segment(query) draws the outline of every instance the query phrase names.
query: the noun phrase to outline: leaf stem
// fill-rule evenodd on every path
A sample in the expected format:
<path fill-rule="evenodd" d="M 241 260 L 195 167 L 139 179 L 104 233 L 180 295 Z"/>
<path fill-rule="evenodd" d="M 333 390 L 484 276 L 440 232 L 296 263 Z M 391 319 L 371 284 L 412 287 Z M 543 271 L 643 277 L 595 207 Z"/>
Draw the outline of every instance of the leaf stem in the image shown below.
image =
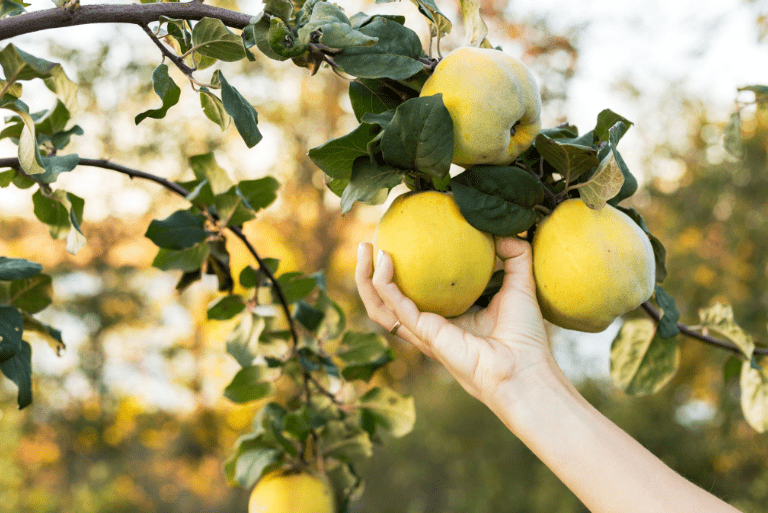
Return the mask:
<path fill-rule="evenodd" d="M 194 70 L 188 66 L 183 61 L 183 56 L 180 57 L 169 50 L 152 32 L 148 25 L 149 24 L 141 24 L 141 27 L 154 43 L 160 50 L 164 56 L 173 62 L 175 66 L 191 79 Z"/>

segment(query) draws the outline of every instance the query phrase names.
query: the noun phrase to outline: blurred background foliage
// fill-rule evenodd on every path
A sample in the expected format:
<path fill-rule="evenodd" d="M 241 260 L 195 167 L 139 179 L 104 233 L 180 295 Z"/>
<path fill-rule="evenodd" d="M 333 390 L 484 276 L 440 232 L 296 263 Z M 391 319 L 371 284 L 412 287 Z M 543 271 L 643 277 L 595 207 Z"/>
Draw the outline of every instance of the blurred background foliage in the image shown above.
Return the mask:
<path fill-rule="evenodd" d="M 73 257 L 31 217 L 31 203 L 23 190 L 16 211 L 7 202 L 0 220 L 0 254 L 39 261 L 54 278 L 54 306 L 44 312 L 45 320 L 62 329 L 68 348 L 59 358 L 45 344 L 34 345 L 35 402 L 21 413 L 15 409 L 15 391 L 9 380 L 0 381 L 0 512 L 201 512 L 246 511 L 248 491 L 227 486 L 221 467 L 237 437 L 247 430 L 260 403 L 234 406 L 221 393 L 239 366 L 223 349 L 231 324 L 205 320 L 206 307 L 217 297 L 215 283 L 204 280 L 179 295 L 174 288 L 176 276 L 150 268 L 154 247 L 143 235 L 151 219 L 165 217 L 184 203 L 156 187 L 90 169 L 80 169 L 60 179 L 64 188 L 86 198 L 86 248 Z M 310 78 L 304 70 L 262 59 L 228 65 L 228 76 L 257 108 L 265 141 L 252 151 L 246 151 L 232 129 L 223 133 L 202 117 L 194 95 L 185 95 L 164 121 L 134 126 L 132 116 L 156 103 L 149 78 L 159 59 L 150 43 L 123 45 L 132 27 L 115 27 L 109 38 L 81 47 L 39 42 L 48 54 L 62 62 L 81 87 L 79 123 L 86 131 L 71 148 L 83 157 L 105 158 L 172 179 L 188 178 L 187 158 L 214 150 L 219 163 L 238 179 L 273 175 L 282 183 L 278 202 L 245 229 L 262 255 L 281 259 L 280 271 L 326 272 L 330 294 L 347 310 L 352 327 L 373 330 L 357 297 L 353 279 L 357 242 L 369 240 L 382 208 L 360 206 L 342 218 L 336 197 L 324 188 L 322 173 L 306 158 L 306 150 L 350 130 L 355 124 L 346 96 L 347 82 L 325 70 Z M 717 300 L 732 303 L 738 323 L 765 342 L 768 313 L 768 171 L 768 109 L 746 108 L 743 114 L 744 159 L 733 159 L 722 150 L 725 120 L 711 113 L 706 103 L 687 97 L 671 85 L 667 102 L 677 102 L 684 130 L 648 151 L 642 163 L 645 185 L 632 201 L 667 248 L 670 273 L 664 288 L 676 298 L 684 322 L 696 324 L 696 310 Z M 398 357 L 381 374 L 398 391 L 415 395 L 417 410 L 416 429 L 404 438 L 389 441 L 362 470 L 367 489 L 352 511 L 384 513 L 473 512 L 585 512 L 585 508 L 486 408 L 463 392 L 445 371 L 396 339 L 390 339 Z M 768 501 L 768 440 L 745 425 L 738 403 L 738 379 L 722 372 L 729 355 L 692 341 L 683 342 L 683 363 L 675 379 L 654 397 L 624 396 L 607 380 L 608 339 L 580 339 L 568 333 L 553 333 L 557 358 L 591 403 L 683 475 L 747 512 L 763 511 Z M 494 41 L 503 40 L 517 47 L 543 83 L 545 127 L 563 122 L 570 77 L 578 67 L 578 30 L 553 30 L 544 19 L 515 19 L 500 0 L 482 5 Z M 250 263 L 237 241 L 230 241 L 234 272 Z M 392 10 L 419 19 L 405 2 Z M 460 42 L 460 23 L 454 23 L 453 46 Z M 765 16 L 754 20 L 764 36 Z M 238 7 L 233 1 L 216 1 L 219 6 Z"/>

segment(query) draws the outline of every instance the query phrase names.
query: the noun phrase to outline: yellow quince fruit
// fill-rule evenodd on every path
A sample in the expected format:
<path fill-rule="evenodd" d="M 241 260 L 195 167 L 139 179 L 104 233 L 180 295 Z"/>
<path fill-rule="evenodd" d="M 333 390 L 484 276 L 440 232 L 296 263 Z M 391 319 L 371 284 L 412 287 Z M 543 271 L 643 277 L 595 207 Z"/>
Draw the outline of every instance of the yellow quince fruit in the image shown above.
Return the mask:
<path fill-rule="evenodd" d="M 258 481 L 250 496 L 248 513 L 335 513 L 334 494 L 330 485 L 324 478 L 306 471 L 298 471 L 276 470 L 266 474 Z"/>
<path fill-rule="evenodd" d="M 537 225 L 533 240 L 533 269 L 538 299 L 544 318 L 563 328 L 587 332 L 599 332 L 605 330 L 617 317 L 634 309 L 650 298 L 655 286 L 655 259 L 649 237 L 629 216 L 609 205 L 599 210 L 590 209 L 581 199 L 569 199 L 558 205 L 550 215 Z"/>
<path fill-rule="evenodd" d="M 420 310 L 439 314 L 446 317 L 453 317 L 462 314 L 479 298 L 489 281 L 495 267 L 495 243 L 492 235 L 478 230 L 469 224 L 462 215 L 451 193 L 432 191 L 404 193 L 395 199 L 380 220 L 374 233 L 373 242 L 375 254 L 382 249 L 392 256 L 394 267 L 393 280 L 404 294 L 412 300 Z"/>
<path fill-rule="evenodd" d="M 530 147 L 541 128 L 541 99 L 537 83 L 531 72 L 521 61 L 498 50 L 482 48 L 464 47 L 453 51 L 441 60 L 423 86 L 420 96 L 429 96 L 442 93 L 444 103 L 453 121 L 454 137 L 453 163 L 465 167 L 477 164 L 506 165 L 510 163 L 523 152 Z"/>

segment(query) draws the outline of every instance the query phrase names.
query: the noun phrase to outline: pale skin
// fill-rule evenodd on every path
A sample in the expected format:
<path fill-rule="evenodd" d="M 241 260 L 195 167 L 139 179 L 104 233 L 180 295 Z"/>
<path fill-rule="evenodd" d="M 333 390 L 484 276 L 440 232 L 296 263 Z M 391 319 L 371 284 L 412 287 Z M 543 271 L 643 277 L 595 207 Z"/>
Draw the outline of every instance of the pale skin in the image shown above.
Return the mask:
<path fill-rule="evenodd" d="M 401 325 L 395 333 L 444 366 L 465 390 L 488 406 L 521 441 L 546 464 L 592 513 L 739 513 L 736 509 L 679 475 L 589 404 L 569 381 L 555 362 L 537 301 L 531 267 L 531 248 L 527 242 L 512 237 L 498 239 L 496 249 L 505 270 L 503 286 L 485 309 L 474 308 L 460 317 L 449 319 L 430 313 L 420 312 L 392 281 L 393 271 L 392 260 L 386 252 L 379 252 L 374 273 L 372 244 L 363 243 L 359 245 L 356 281 L 361 298 L 371 319 L 389 331 L 399 319 Z"/>

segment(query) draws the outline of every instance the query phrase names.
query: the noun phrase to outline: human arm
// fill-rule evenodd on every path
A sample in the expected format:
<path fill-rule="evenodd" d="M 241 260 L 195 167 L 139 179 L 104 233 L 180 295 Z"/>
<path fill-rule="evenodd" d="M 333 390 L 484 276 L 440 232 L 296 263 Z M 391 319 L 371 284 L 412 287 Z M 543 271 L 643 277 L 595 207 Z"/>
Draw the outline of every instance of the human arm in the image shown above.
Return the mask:
<path fill-rule="evenodd" d="M 360 244 L 356 279 L 361 297 L 371 318 L 388 330 L 399 320 L 402 324 L 396 333 L 445 366 L 468 392 L 486 404 L 574 493 L 593 513 L 676 512 L 737 512 L 734 508 L 681 477 L 590 405 L 567 379 L 553 358 L 537 301 L 531 270 L 531 251 L 529 243 L 513 238 L 498 240 L 497 252 L 503 261 L 505 274 L 502 288 L 484 310 L 474 310 L 459 318 L 449 320 L 435 314 L 419 312 L 413 302 L 403 296 L 392 281 L 393 270 L 391 258 L 383 252 L 373 273 L 371 245 Z"/>

